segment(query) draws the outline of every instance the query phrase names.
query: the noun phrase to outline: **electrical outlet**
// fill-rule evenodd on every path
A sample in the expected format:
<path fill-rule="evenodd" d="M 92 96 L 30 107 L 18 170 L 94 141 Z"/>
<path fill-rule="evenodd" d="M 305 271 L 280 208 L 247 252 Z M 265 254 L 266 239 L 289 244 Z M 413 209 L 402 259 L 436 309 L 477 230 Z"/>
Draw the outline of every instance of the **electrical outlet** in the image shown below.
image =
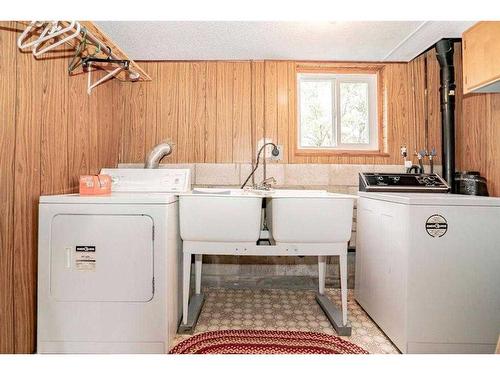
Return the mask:
<path fill-rule="evenodd" d="M 278 161 L 283 159 L 283 146 L 281 145 L 277 145 L 277 146 L 279 153 L 277 156 L 272 155 L 272 153 L 271 152 L 271 157 L 270 155 L 269 160 L 273 160 Z"/>

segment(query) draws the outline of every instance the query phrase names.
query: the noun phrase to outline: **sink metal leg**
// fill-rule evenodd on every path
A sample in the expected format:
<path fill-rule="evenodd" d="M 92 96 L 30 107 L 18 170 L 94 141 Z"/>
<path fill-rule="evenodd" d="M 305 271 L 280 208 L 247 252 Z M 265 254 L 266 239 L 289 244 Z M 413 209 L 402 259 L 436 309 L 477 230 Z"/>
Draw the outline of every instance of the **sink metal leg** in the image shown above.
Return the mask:
<path fill-rule="evenodd" d="M 326 273 L 326 261 L 327 257 L 325 256 L 318 256 L 318 270 L 319 290 L 319 294 L 324 295 L 325 291 Z"/>
<path fill-rule="evenodd" d="M 195 256 L 195 288 L 196 293 L 190 298 L 191 261 L 191 253 L 187 252 L 184 252 L 183 257 L 183 267 L 182 304 L 183 302 L 182 311 L 182 321 L 178 328 L 178 334 L 192 334 L 194 331 L 204 303 L 204 295 L 201 291 L 201 272 L 202 256 L 197 254 Z"/>
<path fill-rule="evenodd" d="M 185 251 L 183 254 L 183 286 L 182 284 L 183 289 L 182 294 L 183 292 L 183 314 L 182 321 L 184 325 L 187 324 L 188 314 L 188 309 L 190 289 L 190 284 L 191 258 L 191 254 Z"/>
<path fill-rule="evenodd" d="M 352 329 L 350 324 L 347 319 L 347 252 L 339 255 L 340 271 L 341 297 L 341 301 L 342 305 L 340 310 L 337 306 L 336 307 L 325 294 L 324 292 L 326 264 L 326 257 L 318 256 L 319 280 L 319 292 L 316 296 L 316 300 L 333 326 L 339 336 L 350 336 Z"/>
<path fill-rule="evenodd" d="M 195 293 L 200 295 L 201 291 L 201 285 L 202 265 L 202 254 L 195 254 Z"/>
<path fill-rule="evenodd" d="M 339 256 L 340 270 L 341 297 L 342 309 L 342 320 L 344 327 L 347 323 L 347 254 L 343 254 Z"/>

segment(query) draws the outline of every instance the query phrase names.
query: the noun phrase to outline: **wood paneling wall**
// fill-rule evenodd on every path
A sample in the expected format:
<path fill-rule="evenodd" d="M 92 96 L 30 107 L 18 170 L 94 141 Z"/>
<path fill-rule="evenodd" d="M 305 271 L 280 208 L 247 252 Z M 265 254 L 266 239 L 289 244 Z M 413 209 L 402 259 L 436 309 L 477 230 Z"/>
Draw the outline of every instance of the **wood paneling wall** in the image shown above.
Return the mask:
<path fill-rule="evenodd" d="M 121 116 L 122 136 L 120 162 L 143 162 L 145 153 L 156 143 L 168 139 L 176 144 L 173 154 L 168 158 L 168 162 L 185 163 L 197 162 L 226 163 L 243 163 L 251 161 L 257 141 L 266 136 L 284 147 L 283 163 L 322 163 L 389 164 L 400 163 L 399 146 L 404 143 L 412 150 L 424 147 L 428 136 L 424 131 L 424 106 L 415 104 L 417 100 L 425 99 L 425 56 L 410 63 L 371 64 L 349 63 L 309 63 L 290 61 L 183 62 L 145 62 L 141 64 L 154 81 L 150 83 L 126 84 L 116 86 L 115 99 L 124 109 L 125 115 Z M 298 64 L 314 67 L 382 67 L 383 73 L 382 91 L 385 103 L 384 124 L 387 146 L 385 155 L 367 155 L 299 156 L 294 153 L 296 118 L 296 69 Z M 431 126 L 439 126 L 438 122 L 433 122 Z"/>
<path fill-rule="evenodd" d="M 500 94 L 472 94 L 462 95 L 463 89 L 461 54 L 461 44 L 455 43 L 455 64 L 457 80 L 457 85 L 456 138 L 456 161 L 457 169 L 464 170 L 474 170 L 479 171 L 488 179 L 488 189 L 491 196 L 500 196 Z"/>
<path fill-rule="evenodd" d="M 74 192 L 79 174 L 97 173 L 102 167 L 113 167 L 119 162 L 142 162 L 147 151 L 155 144 L 164 139 L 173 140 L 178 145 L 167 161 L 180 163 L 203 162 L 212 163 L 249 162 L 255 153 L 256 142 L 265 136 L 276 141 L 285 147 L 284 163 L 322 163 L 391 164 L 400 163 L 399 146 L 406 143 L 410 151 L 423 147 L 440 149 L 439 67 L 432 50 L 409 63 L 383 64 L 384 127 L 387 156 L 336 155 L 299 157 L 293 151 L 296 111 L 295 72 L 297 61 L 182 62 L 149 62 L 140 64 L 154 80 L 148 83 L 122 83 L 111 81 L 93 91 L 92 96 L 86 96 L 86 75 L 67 76 L 67 57 L 35 60 L 31 54 L 19 52 L 16 46 L 17 31 L 15 22 L 0 22 L 0 207 L 0 353 L 29 353 L 35 350 L 36 317 L 37 207 L 39 195 Z M 500 196 L 500 94 L 462 95 L 460 49 L 457 43 L 456 65 L 457 77 L 457 168 L 480 170 L 489 180 L 489 188 L 492 195 Z M 327 63 L 336 67 L 354 64 Z"/>
<path fill-rule="evenodd" d="M 441 121 L 439 91 L 439 65 L 432 49 L 408 63 L 369 64 L 343 63 L 306 63 L 312 67 L 364 67 L 383 66 L 382 92 L 385 104 L 384 113 L 384 139 L 386 155 L 369 155 L 297 156 L 294 152 L 296 117 L 296 69 L 298 61 L 197 62 L 151 62 L 143 63 L 147 72 L 153 77 L 153 82 L 115 86 L 115 98 L 125 109 L 126 115 L 120 117 L 122 130 L 120 162 L 127 163 L 143 162 L 145 153 L 156 143 L 166 138 L 177 144 L 166 162 L 187 163 L 231 163 L 250 162 L 258 139 L 269 138 L 284 146 L 283 163 L 341 163 L 364 164 L 400 164 L 399 146 L 406 144 L 410 152 L 424 148 L 437 150 L 436 163 L 440 164 L 441 136 Z M 500 197 L 500 137 L 499 110 L 500 94 L 462 94 L 461 43 L 455 43 L 456 94 L 456 137 L 457 169 L 478 170 L 488 178 L 490 194 Z"/>
<path fill-rule="evenodd" d="M 67 71 L 68 58 L 58 53 L 47 59 L 36 60 L 31 53 L 22 53 L 17 49 L 16 40 L 19 31 L 15 22 L 0 22 L 0 257 L 0 353 L 29 353 L 35 351 L 38 200 L 40 195 L 75 192 L 79 174 L 97 173 L 104 166 L 116 166 L 119 154 L 120 130 L 114 116 L 122 113 L 113 100 L 114 87 L 119 82 L 110 82 L 96 89 L 90 97 L 86 93 L 86 75 L 69 77 Z"/>

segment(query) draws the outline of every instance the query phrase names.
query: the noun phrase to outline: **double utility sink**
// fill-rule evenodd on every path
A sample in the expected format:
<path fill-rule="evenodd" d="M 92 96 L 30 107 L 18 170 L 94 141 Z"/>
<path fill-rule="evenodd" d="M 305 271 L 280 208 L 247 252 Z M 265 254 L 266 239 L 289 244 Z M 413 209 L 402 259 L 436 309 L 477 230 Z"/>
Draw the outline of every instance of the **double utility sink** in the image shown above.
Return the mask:
<path fill-rule="evenodd" d="M 276 190 L 268 191 L 233 189 L 195 189 L 191 192 L 180 194 L 180 236 L 185 241 L 250 243 L 255 244 L 259 239 L 263 225 L 262 206 L 265 199 L 266 218 L 270 239 L 277 245 L 295 243 L 337 243 L 349 241 L 351 234 L 354 196 L 350 195 L 331 193 L 321 190 Z"/>

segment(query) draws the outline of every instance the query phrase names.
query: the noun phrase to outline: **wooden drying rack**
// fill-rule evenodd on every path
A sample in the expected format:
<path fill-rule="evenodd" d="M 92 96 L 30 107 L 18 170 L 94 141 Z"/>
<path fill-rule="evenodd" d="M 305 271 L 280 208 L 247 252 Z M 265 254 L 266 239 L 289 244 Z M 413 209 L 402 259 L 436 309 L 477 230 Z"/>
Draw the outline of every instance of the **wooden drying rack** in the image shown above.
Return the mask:
<path fill-rule="evenodd" d="M 80 25 L 86 28 L 89 36 L 93 36 L 95 38 L 105 46 L 111 48 L 112 54 L 112 58 L 119 60 L 129 60 L 129 71 L 133 71 L 139 74 L 139 78 L 134 81 L 151 81 L 151 77 L 134 61 L 130 59 L 120 47 L 96 25 L 91 21 L 79 21 Z M 132 81 L 129 77 L 128 71 L 122 71 L 116 75 L 116 78 L 121 81 Z M 110 56 L 104 52 L 100 52 L 96 57 L 105 58 Z M 82 36 L 78 36 L 78 42 L 82 40 Z"/>
<path fill-rule="evenodd" d="M 127 62 L 127 68 L 116 73 L 113 77 L 121 81 L 137 82 L 138 81 L 151 81 L 151 77 L 134 61 L 130 59 L 124 51 L 92 21 L 78 21 L 80 33 L 73 38 L 65 42 L 65 43 L 75 50 L 86 35 L 87 40 L 100 47 L 100 52 L 92 56 L 93 58 L 100 59 L 107 59 Z M 72 22 L 68 21 L 58 21 L 60 25 L 70 26 Z M 20 21 L 21 24 L 29 25 L 29 22 Z M 86 34 L 82 32 L 83 28 L 86 28 Z M 20 49 L 25 48 L 18 45 Z M 94 65 L 91 70 L 95 70 Z"/>

